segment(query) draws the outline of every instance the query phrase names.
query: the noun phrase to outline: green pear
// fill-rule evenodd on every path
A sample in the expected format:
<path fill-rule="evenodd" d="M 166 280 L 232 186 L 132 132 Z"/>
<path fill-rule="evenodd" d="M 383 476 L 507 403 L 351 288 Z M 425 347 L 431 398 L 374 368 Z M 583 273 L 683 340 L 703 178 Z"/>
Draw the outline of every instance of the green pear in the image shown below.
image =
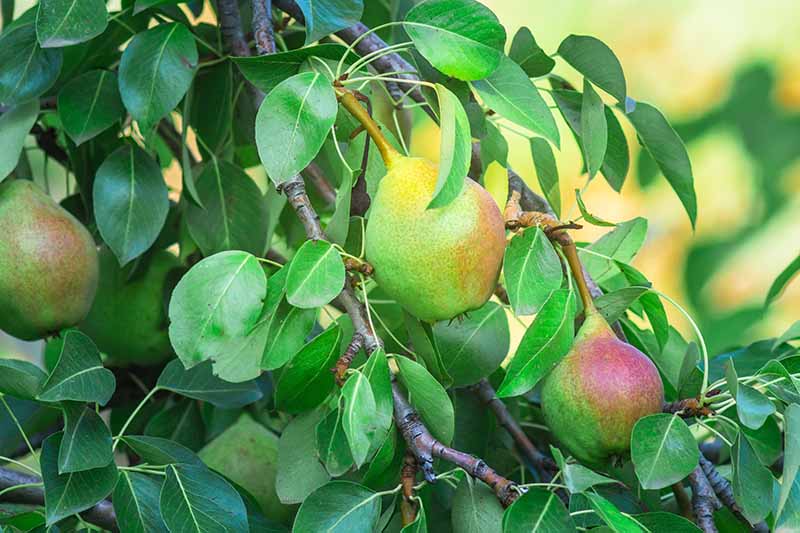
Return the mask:
<path fill-rule="evenodd" d="M 633 426 L 640 418 L 650 414 L 661 412 L 664 397 L 663 384 L 657 369 L 649 358 L 634 347 L 618 339 L 601 314 L 592 307 L 579 331 L 569 352 L 556 366 L 546 378 L 541 392 L 541 404 L 545 420 L 553 435 L 575 458 L 590 465 L 603 466 L 611 456 L 628 453 Z"/>
<path fill-rule="evenodd" d="M 168 291 L 173 287 L 171 273 L 181 268 L 180 260 L 168 251 L 162 250 L 156 252 L 135 267 L 142 271 L 134 271 L 132 276 L 129 268 L 121 268 L 112 252 L 107 247 L 100 251 L 100 269 L 99 284 L 94 303 L 87 317 L 79 326 L 81 330 L 91 337 L 101 351 L 108 355 L 110 364 L 124 366 L 132 364 L 143 365 L 156 364 L 173 354 L 168 334 L 168 321 L 165 304 Z"/>
<path fill-rule="evenodd" d="M 451 319 L 465 312 L 479 308 L 490 298 L 496 286 L 506 243 L 503 217 L 497 205 L 487 191 L 477 183 L 467 179 L 461 194 L 446 207 L 427 209 L 436 188 L 438 168 L 428 160 L 402 156 L 392 149 L 384 158 L 388 172 L 382 179 L 371 207 L 366 233 L 366 257 L 375 270 L 375 277 L 381 288 L 411 314 L 422 320 L 431 322 Z"/>
<path fill-rule="evenodd" d="M 75 325 L 85 317 L 92 304 L 98 281 L 98 259 L 95 242 L 85 227 L 73 216 L 57 204 L 31 181 L 16 179 L 0 185 L 0 329 L 13 336 L 25 340 L 34 340 L 55 334 L 61 330 Z"/>
<path fill-rule="evenodd" d="M 255 498 L 267 518 L 280 522 L 287 522 L 292 514 L 291 508 L 281 503 L 275 489 L 277 471 L 278 447 L 278 436 L 251 418 L 249 414 L 243 413 L 237 421 L 197 453 L 206 465 L 220 473 L 245 489 Z"/>

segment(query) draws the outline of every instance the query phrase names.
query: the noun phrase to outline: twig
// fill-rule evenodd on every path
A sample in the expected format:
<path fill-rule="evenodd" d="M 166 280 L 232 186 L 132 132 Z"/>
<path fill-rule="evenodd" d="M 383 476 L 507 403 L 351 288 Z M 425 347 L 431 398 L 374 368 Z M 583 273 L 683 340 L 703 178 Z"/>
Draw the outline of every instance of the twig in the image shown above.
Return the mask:
<path fill-rule="evenodd" d="M 115 513 L 112 504 L 109 500 L 103 500 L 80 514 L 85 521 L 96 525 L 104 529 L 116 532 L 120 530 L 117 526 Z M 3 501 L 43 506 L 45 502 L 43 489 L 39 487 L 26 487 L 11 491 L 3 495 Z M 37 476 L 25 474 L 5 468 L 0 467 L 0 490 L 21 485 L 41 483 L 41 479 Z"/>
<path fill-rule="evenodd" d="M 314 240 L 319 240 L 324 239 L 324 234 L 320 222 L 319 216 L 314 209 L 306 192 L 305 186 L 302 177 L 295 176 L 281 184 L 281 190 L 286 196 L 290 204 L 296 212 L 302 223 L 309 239 Z"/>
<path fill-rule="evenodd" d="M 505 478 L 492 469 L 481 459 L 446 446 L 435 438 L 423 423 L 418 414 L 407 401 L 399 385 L 393 380 L 394 415 L 395 421 L 407 444 L 414 454 L 426 480 L 432 483 L 436 478 L 433 468 L 433 458 L 441 458 L 461 468 L 473 477 L 482 481 L 492 488 L 500 502 L 505 506 L 510 505 L 519 496 L 521 488 L 512 481 Z"/>
<path fill-rule="evenodd" d="M 328 207 L 333 206 L 336 201 L 336 191 L 324 175 L 320 167 L 315 163 L 311 163 L 304 169 L 302 173 L 311 183 L 325 202 Z"/>
<path fill-rule="evenodd" d="M 671 488 L 682 515 L 686 518 L 691 520 L 693 516 L 691 501 L 684 487 L 683 482 L 677 482 L 671 486 Z"/>
<path fill-rule="evenodd" d="M 712 415 L 715 411 L 708 406 L 702 404 L 698 398 L 687 398 L 671 402 L 665 403 L 662 408 L 663 412 L 667 413 L 676 414 L 683 418 L 692 418 Z"/>
<path fill-rule="evenodd" d="M 415 521 L 417 513 L 417 506 L 414 500 L 414 487 L 417 470 L 417 463 L 413 453 L 407 450 L 405 454 L 401 471 L 402 498 L 400 506 L 402 525 L 407 526 Z"/>
<path fill-rule="evenodd" d="M 698 465 L 695 469 L 688 477 L 692 490 L 692 504 L 695 516 L 695 521 L 698 526 L 705 533 L 719 533 L 713 519 L 713 514 L 715 510 L 722 507 L 716 496 L 702 468 Z"/>
<path fill-rule="evenodd" d="M 739 520 L 748 526 L 754 531 L 767 533 L 770 529 L 764 521 L 752 525 L 742 513 L 741 509 L 736 502 L 730 482 L 719 473 L 712 462 L 705 457 L 701 453 L 699 463 L 714 492 L 721 503 L 725 505 Z"/>
<path fill-rule="evenodd" d="M 469 388 L 477 395 L 480 400 L 492 410 L 498 422 L 510 435 L 514 441 L 519 451 L 528 462 L 541 473 L 551 476 L 559 470 L 554 461 L 537 449 L 510 413 L 503 402 L 497 397 L 494 389 L 486 378 Z"/>
<path fill-rule="evenodd" d="M 260 55 L 275 53 L 276 49 L 272 21 L 272 4 L 271 0 L 253 0 L 253 32 L 257 50 Z"/>
<path fill-rule="evenodd" d="M 364 344 L 364 337 L 356 332 L 352 337 L 350 342 L 347 348 L 337 361 L 335 366 L 331 370 L 335 377 L 336 382 L 340 387 L 344 385 L 347 370 L 349 369 L 353 359 Z"/>
<path fill-rule="evenodd" d="M 219 24 L 223 39 L 233 56 L 243 57 L 251 55 L 250 50 L 242 29 L 241 17 L 237 0 L 218 0 Z"/>

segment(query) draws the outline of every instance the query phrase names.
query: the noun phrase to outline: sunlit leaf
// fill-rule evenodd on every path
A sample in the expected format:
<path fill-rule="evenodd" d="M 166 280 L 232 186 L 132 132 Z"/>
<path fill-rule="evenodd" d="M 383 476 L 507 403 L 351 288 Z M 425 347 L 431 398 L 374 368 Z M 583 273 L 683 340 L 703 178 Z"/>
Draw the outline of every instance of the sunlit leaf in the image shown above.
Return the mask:
<path fill-rule="evenodd" d="M 457 97 L 448 89 L 444 85 L 436 84 L 436 93 L 438 98 L 441 133 L 440 155 L 437 180 L 432 199 L 428 205 L 429 209 L 447 206 L 461 194 L 469 168 L 471 156 L 471 137 L 469 123 L 463 107 Z"/>
<path fill-rule="evenodd" d="M 87 41 L 101 34 L 106 29 L 108 22 L 108 16 L 104 0 L 41 0 L 37 11 L 36 26 L 37 37 L 40 44 L 43 48 L 56 48 L 74 45 Z"/>
<path fill-rule="evenodd" d="M 537 312 L 555 289 L 560 288 L 563 278 L 561 263 L 550 241 L 540 228 L 532 226 L 510 240 L 505 252 L 503 269 L 510 303 L 516 315 L 529 315 Z"/>
<path fill-rule="evenodd" d="M 345 268 L 340 254 L 330 243 L 321 240 L 317 241 L 310 240 L 305 242 L 297 252 L 288 268 L 286 283 L 287 301 L 294 306 L 302 308 L 315 308 L 326 304 L 333 300 L 343 289 L 345 281 Z"/>
<path fill-rule="evenodd" d="M 619 102 L 624 103 L 626 99 L 626 83 L 620 62 L 610 48 L 596 37 L 576 35 L 570 35 L 559 44 L 558 55 L 563 58 L 572 66 L 597 86 L 614 96 Z"/>
<path fill-rule="evenodd" d="M 634 427 L 631 436 L 631 455 L 638 479 L 644 489 L 661 489 L 681 480 L 694 470 L 698 463 L 699 453 L 694 437 L 685 422 L 679 416 L 664 413 L 647 416 L 639 420 Z"/>
<path fill-rule="evenodd" d="M 400 381 L 409 392 L 409 401 L 411 405 L 419 414 L 433 435 L 444 444 L 449 444 L 453 438 L 454 428 L 454 412 L 452 404 L 445 390 L 423 366 L 405 357 L 397 356 L 395 360 L 400 370 L 398 376 Z"/>

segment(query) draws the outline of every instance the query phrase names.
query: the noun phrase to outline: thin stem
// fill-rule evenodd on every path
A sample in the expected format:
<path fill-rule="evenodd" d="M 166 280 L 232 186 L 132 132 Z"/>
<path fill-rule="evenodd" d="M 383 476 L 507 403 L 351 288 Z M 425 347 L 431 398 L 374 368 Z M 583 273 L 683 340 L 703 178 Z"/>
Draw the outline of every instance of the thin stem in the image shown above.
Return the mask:
<path fill-rule="evenodd" d="M 40 475 L 40 472 L 26 464 L 22 462 L 16 460 L 12 458 L 0 455 L 0 460 L 10 463 L 25 469 L 37 475 Z"/>
<path fill-rule="evenodd" d="M 337 154 L 339 158 L 349 173 L 352 175 L 354 171 L 347 161 L 342 152 L 338 140 L 335 125 L 331 127 L 331 132 L 334 146 L 335 146 Z"/>
<path fill-rule="evenodd" d="M 256 259 L 260 262 L 281 268 L 285 265 L 282 264 L 271 260 L 266 258 L 256 257 Z"/>
<path fill-rule="evenodd" d="M 347 90 L 340 89 L 339 94 L 340 102 L 351 114 L 355 118 L 359 121 L 370 136 L 377 147 L 388 169 L 391 167 L 394 161 L 401 157 L 400 153 L 392 147 L 388 140 L 382 132 L 379 125 L 374 121 L 367 111 L 358 101 L 353 93 Z"/>
<path fill-rule="evenodd" d="M 23 438 L 23 439 L 31 454 L 31 455 L 35 455 L 35 451 L 29 440 L 27 435 L 19 422 L 19 421 L 7 403 L 5 399 L 5 395 L 0 394 L 0 399 L 12 420 Z"/>
<path fill-rule="evenodd" d="M 380 316 L 377 312 L 376 313 L 374 309 L 371 304 L 369 307 L 374 314 L 380 324 L 393 340 L 408 353 L 416 356 L 416 353 L 400 341 L 387 326 Z M 374 299 L 372 303 L 376 303 Z M 393 301 L 388 303 L 394 303 Z"/>
<path fill-rule="evenodd" d="M 352 64 L 344 73 L 348 75 L 353 72 L 375 60 L 376 60 L 385 55 L 406 50 L 413 44 L 410 40 L 405 42 L 399 43 L 373 51 L 363 56 Z"/>
<path fill-rule="evenodd" d="M 409 150 L 406 144 L 402 130 L 399 123 L 398 114 L 398 108 L 393 108 L 392 113 L 393 121 L 398 138 L 405 155 L 409 155 Z"/>
<path fill-rule="evenodd" d="M 698 418 L 696 418 L 694 422 L 709 431 L 719 438 L 729 446 L 732 447 L 733 445 L 723 434 Z"/>
<path fill-rule="evenodd" d="M 400 78 L 388 77 L 381 75 L 375 76 L 368 76 L 353 78 L 341 81 L 341 85 L 348 85 L 366 80 L 371 81 L 392 82 L 409 84 L 417 86 L 425 86 L 435 90 L 435 84 L 419 80 L 415 80 Z"/>
<path fill-rule="evenodd" d="M 166 476 L 166 473 L 162 470 L 154 470 L 146 468 L 143 468 L 139 466 L 119 466 L 118 469 L 128 471 L 154 475 Z"/>
<path fill-rule="evenodd" d="M 112 448 L 112 451 L 115 451 L 122 437 L 129 426 L 145 404 L 146 404 L 159 389 L 157 385 L 144 397 L 131 414 L 126 421 L 115 438 Z"/>
<path fill-rule="evenodd" d="M 379 25 L 365 32 L 351 42 L 340 59 L 337 65 L 336 74 L 337 79 L 341 74 L 345 60 L 360 42 L 369 35 L 384 28 L 402 24 L 402 22 L 394 21 Z"/>
<path fill-rule="evenodd" d="M 36 487 L 42 487 L 44 483 L 40 482 L 35 483 L 28 483 L 12 486 L 2 490 L 0 490 L 0 497 L 10 492 L 20 489 Z"/>
<path fill-rule="evenodd" d="M 593 299 L 586 283 L 582 266 L 578 257 L 577 248 L 573 241 L 568 244 L 562 244 L 562 250 L 567 262 L 580 295 L 584 308 L 585 316 L 597 312 Z"/>

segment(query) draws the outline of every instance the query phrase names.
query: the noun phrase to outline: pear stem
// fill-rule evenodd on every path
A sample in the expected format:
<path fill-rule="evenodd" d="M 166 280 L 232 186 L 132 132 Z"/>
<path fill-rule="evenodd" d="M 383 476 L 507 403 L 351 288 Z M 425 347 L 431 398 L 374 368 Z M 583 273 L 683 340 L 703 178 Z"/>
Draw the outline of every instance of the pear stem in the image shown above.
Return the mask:
<path fill-rule="evenodd" d="M 597 312 L 593 299 L 586 283 L 582 266 L 578 256 L 576 244 L 569 238 L 569 242 L 561 242 L 563 252 L 576 284 L 584 307 L 584 312 L 586 316 Z"/>
<path fill-rule="evenodd" d="M 380 126 L 375 122 L 367 111 L 358 101 L 353 92 L 337 86 L 337 95 L 341 103 L 348 112 L 361 123 L 365 130 L 370 136 L 377 147 L 387 168 L 391 167 L 393 162 L 402 155 L 391 145 L 386 137 L 382 132 Z"/>

